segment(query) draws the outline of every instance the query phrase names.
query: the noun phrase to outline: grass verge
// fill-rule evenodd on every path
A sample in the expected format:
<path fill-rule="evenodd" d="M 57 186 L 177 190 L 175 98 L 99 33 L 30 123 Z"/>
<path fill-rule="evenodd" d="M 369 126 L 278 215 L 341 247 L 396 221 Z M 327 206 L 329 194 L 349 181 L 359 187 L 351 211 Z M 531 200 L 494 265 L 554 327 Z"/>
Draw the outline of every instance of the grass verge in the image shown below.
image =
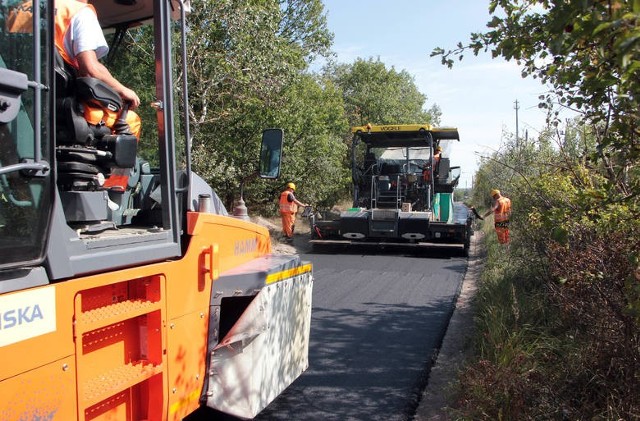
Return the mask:
<path fill-rule="evenodd" d="M 476 309 L 473 357 L 466 364 L 460 373 L 450 417 L 461 420 L 618 420 L 639 419 L 637 390 L 639 373 L 632 367 L 638 366 L 638 343 L 627 344 L 624 353 L 619 345 L 606 347 L 607 353 L 600 351 L 605 347 L 600 337 L 577 328 L 575 320 L 567 316 L 565 304 L 557 299 L 558 294 L 544 270 L 547 262 L 526 255 L 512 245 L 510 249 L 498 244 L 490 226 L 486 225 L 487 259 L 474 304 Z M 625 355 L 624 361 L 615 361 L 615 355 Z"/>

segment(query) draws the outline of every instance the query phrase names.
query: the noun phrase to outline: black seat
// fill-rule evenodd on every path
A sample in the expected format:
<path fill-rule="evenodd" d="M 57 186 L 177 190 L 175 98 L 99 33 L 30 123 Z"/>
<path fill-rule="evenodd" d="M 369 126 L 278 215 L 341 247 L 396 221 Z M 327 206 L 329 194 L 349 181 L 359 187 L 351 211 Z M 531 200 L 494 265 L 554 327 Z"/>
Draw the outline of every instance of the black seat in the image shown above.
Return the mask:
<path fill-rule="evenodd" d="M 380 171 L 381 175 L 396 175 L 401 173 L 401 165 L 397 164 L 383 163 Z"/>
<path fill-rule="evenodd" d="M 65 63 L 60 55 L 56 52 L 55 70 L 56 74 L 56 152 L 58 175 L 58 184 L 61 189 L 69 191 L 90 191 L 101 190 L 105 179 L 114 167 L 131 168 L 135 165 L 137 150 L 137 141 L 125 120 L 128 107 L 123 104 L 118 94 L 109 86 L 95 78 L 78 77 L 74 69 Z M 97 108 L 102 108 L 121 113 L 116 127 L 116 133 L 112 134 L 110 129 L 103 124 L 94 125 L 87 122 L 84 116 L 85 103 Z"/>

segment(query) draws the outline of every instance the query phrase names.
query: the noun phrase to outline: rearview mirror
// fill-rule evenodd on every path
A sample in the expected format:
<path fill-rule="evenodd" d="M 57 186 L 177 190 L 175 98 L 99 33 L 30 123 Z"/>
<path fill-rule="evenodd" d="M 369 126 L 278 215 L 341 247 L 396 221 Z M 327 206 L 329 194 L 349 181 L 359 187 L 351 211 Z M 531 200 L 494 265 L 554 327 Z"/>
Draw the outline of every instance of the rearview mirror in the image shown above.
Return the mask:
<path fill-rule="evenodd" d="M 260 155 L 259 170 L 259 174 L 261 178 L 272 179 L 279 178 L 282 153 L 282 148 L 284 135 L 282 129 L 267 129 L 263 131 Z"/>

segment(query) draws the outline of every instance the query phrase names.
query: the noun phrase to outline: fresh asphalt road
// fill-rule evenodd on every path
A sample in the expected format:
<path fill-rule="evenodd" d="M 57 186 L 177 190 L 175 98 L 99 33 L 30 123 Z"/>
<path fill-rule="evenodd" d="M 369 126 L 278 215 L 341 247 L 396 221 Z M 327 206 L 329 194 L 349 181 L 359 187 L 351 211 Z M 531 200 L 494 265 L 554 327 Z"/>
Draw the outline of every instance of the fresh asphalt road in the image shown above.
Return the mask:
<path fill-rule="evenodd" d="M 451 250 L 429 249 L 418 251 L 390 249 L 332 249 L 320 253 L 303 254 L 301 258 L 314 262 L 314 284 L 309 369 L 259 415 L 259 420 L 406 420 L 411 419 L 426 383 L 429 370 L 449 320 L 466 270 L 467 260 Z"/>
<path fill-rule="evenodd" d="M 303 253 L 308 249 L 307 236 L 296 236 L 295 245 L 304 260 L 310 260 L 314 266 L 314 283 L 309 358 L 310 368 L 258 416 L 256 420 L 311 421 L 329 421 L 372 420 L 397 421 L 411 420 L 427 382 L 429 371 L 449 321 L 467 266 L 467 261 L 457 250 L 425 249 L 331 248 L 318 253 Z M 237 419 L 205 408 L 194 420 L 235 420 Z"/>

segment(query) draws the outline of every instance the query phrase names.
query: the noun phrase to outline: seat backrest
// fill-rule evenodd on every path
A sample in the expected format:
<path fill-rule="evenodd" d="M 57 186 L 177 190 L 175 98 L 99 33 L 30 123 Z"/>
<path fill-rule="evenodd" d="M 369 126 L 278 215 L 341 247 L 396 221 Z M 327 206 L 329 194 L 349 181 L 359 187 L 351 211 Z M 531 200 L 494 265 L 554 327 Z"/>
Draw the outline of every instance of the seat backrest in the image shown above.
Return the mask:
<path fill-rule="evenodd" d="M 87 77 L 78 77 L 76 80 L 76 98 L 82 102 L 92 107 L 106 109 L 113 112 L 119 113 L 123 107 L 122 99 L 112 88 L 100 80 L 95 78 Z"/>
<path fill-rule="evenodd" d="M 401 167 L 399 164 L 391 163 L 383 163 L 380 172 L 383 175 L 390 175 L 399 174 L 401 171 Z"/>
<path fill-rule="evenodd" d="M 448 158 L 441 158 L 438 164 L 438 173 L 437 178 L 442 182 L 446 182 L 449 177 L 450 167 L 450 159 Z"/>
<path fill-rule="evenodd" d="M 55 77 L 56 101 L 59 101 L 69 97 L 75 97 L 75 81 L 77 77 L 77 71 L 73 67 L 66 63 L 56 48 L 54 50 L 54 65 Z"/>
<path fill-rule="evenodd" d="M 58 128 L 57 133 L 57 143 L 67 145 L 91 145 L 98 139 L 111 132 L 103 127 L 98 127 L 88 124 L 84 117 L 84 107 L 88 105 L 97 108 L 101 108 L 119 113 L 122 109 L 122 101 L 119 95 L 109 86 L 97 79 L 89 77 L 78 77 L 76 70 L 65 61 L 55 48 L 55 57 L 54 66 L 56 77 L 56 103 Z"/>
<path fill-rule="evenodd" d="M 55 48 L 54 50 L 55 90 L 56 98 L 56 120 L 57 124 L 56 139 L 58 145 L 86 145 L 90 140 L 91 136 L 91 132 L 87 123 L 79 109 L 75 94 L 75 81 L 77 77 L 75 69 L 64 62 L 63 58 Z"/>

